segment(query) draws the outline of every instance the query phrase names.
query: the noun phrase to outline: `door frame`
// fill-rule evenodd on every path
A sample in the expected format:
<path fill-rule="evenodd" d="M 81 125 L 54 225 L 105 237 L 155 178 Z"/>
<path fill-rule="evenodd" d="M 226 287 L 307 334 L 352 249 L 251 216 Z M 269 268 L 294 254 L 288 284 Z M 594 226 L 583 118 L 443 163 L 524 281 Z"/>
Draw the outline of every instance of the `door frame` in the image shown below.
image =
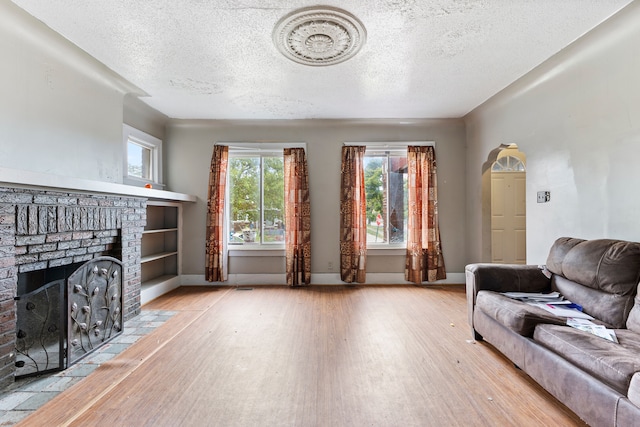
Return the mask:
<path fill-rule="evenodd" d="M 503 151 L 510 148 L 516 148 L 524 157 L 525 168 L 526 166 L 526 154 L 520 150 L 517 144 L 501 144 L 493 150 L 491 150 L 482 166 L 481 187 L 482 191 L 481 198 L 481 235 L 482 239 L 481 252 L 481 262 L 486 263 L 491 263 L 492 259 L 492 237 L 491 214 L 492 193 L 491 186 L 492 167 Z"/>

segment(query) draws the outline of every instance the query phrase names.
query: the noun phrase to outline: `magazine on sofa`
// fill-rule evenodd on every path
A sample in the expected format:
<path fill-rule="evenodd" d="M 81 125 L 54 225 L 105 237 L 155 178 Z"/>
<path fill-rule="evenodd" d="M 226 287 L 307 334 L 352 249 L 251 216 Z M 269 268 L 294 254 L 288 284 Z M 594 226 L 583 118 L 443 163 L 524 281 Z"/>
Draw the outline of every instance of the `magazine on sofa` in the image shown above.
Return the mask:
<path fill-rule="evenodd" d="M 593 320 L 593 317 L 583 312 L 582 311 L 582 307 L 564 298 L 559 292 L 543 293 L 511 292 L 504 292 L 503 295 L 541 308 L 557 316 L 564 317 L 580 318 L 584 319 Z"/>
<path fill-rule="evenodd" d="M 607 328 L 603 325 L 599 325 L 590 321 L 595 319 L 582 311 L 582 307 L 566 299 L 559 292 L 543 293 L 511 292 L 504 292 L 503 295 L 543 309 L 557 316 L 563 317 L 567 317 L 567 325 L 609 340 L 618 343 L 615 331 Z"/>

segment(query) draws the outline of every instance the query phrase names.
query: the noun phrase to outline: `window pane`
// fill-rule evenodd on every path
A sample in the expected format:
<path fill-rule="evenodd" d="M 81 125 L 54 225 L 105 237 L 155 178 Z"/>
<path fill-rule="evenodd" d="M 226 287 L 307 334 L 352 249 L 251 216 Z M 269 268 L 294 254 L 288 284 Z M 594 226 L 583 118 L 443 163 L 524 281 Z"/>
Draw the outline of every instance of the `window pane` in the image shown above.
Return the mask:
<path fill-rule="evenodd" d="M 388 193 L 388 234 L 390 243 L 405 243 L 404 239 L 406 228 L 407 206 L 407 160 L 406 156 L 389 156 Z"/>
<path fill-rule="evenodd" d="M 521 160 L 516 157 L 512 156 L 506 156 L 500 158 L 496 160 L 492 166 L 492 172 L 525 172 L 525 165 Z"/>
<path fill-rule="evenodd" d="M 151 180 L 151 149 L 138 144 L 132 141 L 128 141 L 128 175 L 144 179 Z"/>
<path fill-rule="evenodd" d="M 264 178 L 263 199 L 263 243 L 280 243 L 284 242 L 284 170 L 282 157 L 263 157 L 263 174 Z"/>
<path fill-rule="evenodd" d="M 367 243 L 388 243 L 399 244 L 404 243 L 404 236 L 406 231 L 407 201 L 407 166 L 406 155 L 385 155 L 377 155 L 365 156 L 364 162 L 365 174 L 365 188 L 367 203 L 367 222 L 368 226 Z"/>
<path fill-rule="evenodd" d="M 260 167 L 260 157 L 255 157 L 247 158 L 241 157 L 229 159 L 229 176 L 230 198 L 229 202 L 230 212 L 230 238 L 229 243 L 251 243 L 260 241 L 259 231 L 260 215 L 260 182 L 261 178 Z"/>
<path fill-rule="evenodd" d="M 366 214 L 367 218 L 367 243 L 384 243 L 388 241 L 385 234 L 385 225 L 383 207 L 386 191 L 386 181 L 385 177 L 386 165 L 386 156 L 365 156 L 364 161 L 365 189 L 367 204 Z"/>

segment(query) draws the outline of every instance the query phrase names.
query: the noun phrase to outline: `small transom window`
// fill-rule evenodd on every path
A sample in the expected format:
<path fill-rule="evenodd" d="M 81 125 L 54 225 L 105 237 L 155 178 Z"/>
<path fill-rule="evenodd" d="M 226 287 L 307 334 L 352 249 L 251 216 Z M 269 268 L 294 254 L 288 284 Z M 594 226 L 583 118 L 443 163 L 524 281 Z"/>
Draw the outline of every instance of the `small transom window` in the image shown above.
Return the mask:
<path fill-rule="evenodd" d="M 514 156 L 505 156 L 496 160 L 492 166 L 492 172 L 525 172 L 525 166 L 523 162 L 518 158 Z"/>
<path fill-rule="evenodd" d="M 124 163 L 124 181 L 126 184 L 142 186 L 145 185 L 151 185 L 154 187 L 162 187 L 162 142 L 161 140 L 125 124 L 123 125 Z"/>

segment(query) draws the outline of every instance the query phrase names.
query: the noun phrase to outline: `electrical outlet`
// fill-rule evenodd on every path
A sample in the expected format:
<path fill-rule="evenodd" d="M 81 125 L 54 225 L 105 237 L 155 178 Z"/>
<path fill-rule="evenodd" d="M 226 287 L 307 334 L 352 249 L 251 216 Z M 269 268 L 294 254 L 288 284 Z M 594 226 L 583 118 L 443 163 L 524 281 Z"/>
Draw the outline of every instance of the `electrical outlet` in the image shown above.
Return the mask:
<path fill-rule="evenodd" d="M 331 262 L 328 262 L 327 267 L 328 271 L 333 271 L 333 262 L 329 261 Z"/>
<path fill-rule="evenodd" d="M 550 201 L 550 191 L 541 191 L 537 192 L 537 203 L 545 203 Z"/>

